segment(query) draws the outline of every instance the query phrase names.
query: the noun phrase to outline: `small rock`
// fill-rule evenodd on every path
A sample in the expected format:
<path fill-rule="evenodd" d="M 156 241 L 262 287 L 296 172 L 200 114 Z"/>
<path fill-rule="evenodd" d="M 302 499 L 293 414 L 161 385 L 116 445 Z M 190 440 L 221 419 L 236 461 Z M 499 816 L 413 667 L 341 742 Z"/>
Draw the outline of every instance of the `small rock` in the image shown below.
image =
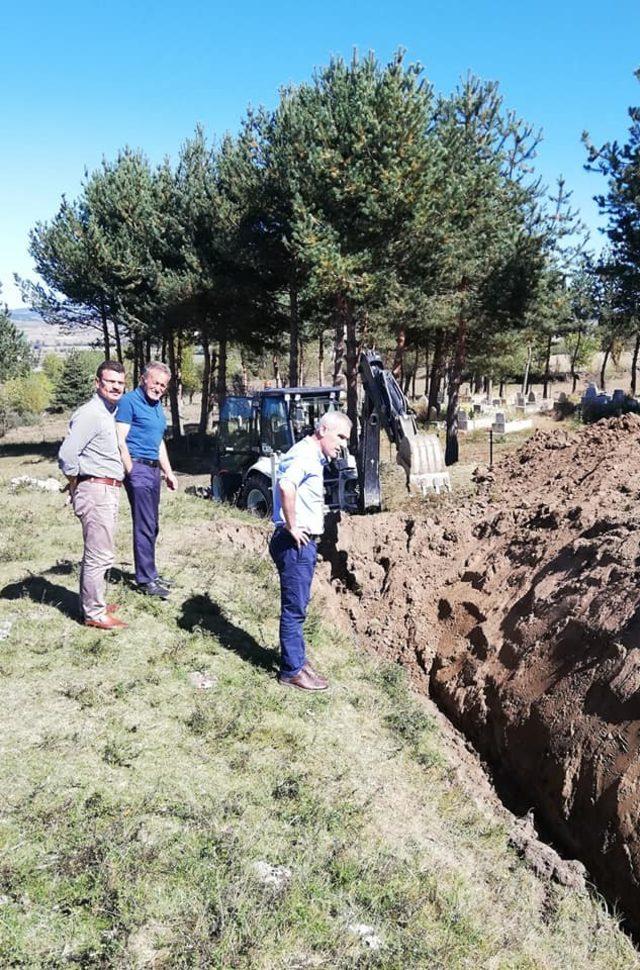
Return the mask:
<path fill-rule="evenodd" d="M 189 682 L 197 689 L 204 690 L 209 689 L 215 686 L 217 682 L 216 678 L 204 672 L 194 671 L 189 674 Z"/>
<path fill-rule="evenodd" d="M 253 872 L 261 883 L 266 886 L 270 886 L 276 889 L 282 889 L 290 880 L 292 876 L 292 872 L 288 867 L 269 864 L 268 862 L 259 860 L 254 863 L 252 867 Z"/>
<path fill-rule="evenodd" d="M 62 492 L 63 486 L 57 479 L 50 477 L 46 479 L 37 479 L 26 475 L 11 479 L 10 484 L 11 490 L 14 491 L 21 489 L 34 489 L 51 492 Z"/>
<path fill-rule="evenodd" d="M 9 636 L 13 625 L 13 621 L 9 620 L 4 621 L 0 622 L 0 641 L 6 640 Z"/>
<path fill-rule="evenodd" d="M 373 950 L 379 950 L 382 946 L 382 939 L 375 933 L 375 928 L 366 924 L 350 924 L 348 927 L 349 932 L 359 937 L 366 946 Z"/>

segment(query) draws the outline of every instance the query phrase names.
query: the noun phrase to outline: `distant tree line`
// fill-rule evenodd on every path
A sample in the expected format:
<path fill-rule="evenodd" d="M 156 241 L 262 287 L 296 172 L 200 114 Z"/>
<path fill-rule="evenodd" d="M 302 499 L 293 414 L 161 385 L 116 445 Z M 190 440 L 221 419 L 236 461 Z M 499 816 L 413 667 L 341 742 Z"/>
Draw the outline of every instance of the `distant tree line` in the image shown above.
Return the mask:
<path fill-rule="evenodd" d="M 333 59 L 308 82 L 282 90 L 276 109 L 248 111 L 237 134 L 212 145 L 200 127 L 183 143 L 176 160 L 152 167 L 142 152 L 127 148 L 85 177 L 77 199 L 63 199 L 57 214 L 32 229 L 29 249 L 44 285 L 20 280 L 25 300 L 48 321 L 98 329 L 106 357 L 131 358 L 134 380 L 145 361 L 154 356 L 166 361 L 176 376 L 171 395 L 172 422 L 179 436 L 179 386 L 191 345 L 202 351 L 200 429 L 205 432 L 212 401 L 227 392 L 230 349 L 239 353 L 243 367 L 268 363 L 272 379 L 295 385 L 307 378 L 346 386 L 348 412 L 355 418 L 357 360 L 361 346 L 394 347 L 393 369 L 407 390 L 414 390 L 418 367 L 426 369 L 429 404 L 438 410 L 440 391 L 447 389 L 447 462 L 457 460 L 457 411 L 461 383 L 468 379 L 486 388 L 533 360 L 542 371 L 547 394 L 554 340 L 565 336 L 576 375 L 581 351 L 592 340 L 594 314 L 610 355 L 637 327 L 638 238 L 637 182 L 633 233 L 622 200 L 628 185 L 619 183 L 621 160 L 633 167 L 618 145 L 589 150 L 591 163 L 610 176 L 611 193 L 601 201 L 612 218 L 611 253 L 598 267 L 584 255 L 584 234 L 563 181 L 550 196 L 535 176 L 534 161 L 539 134 L 505 107 L 497 86 L 468 75 L 450 96 L 437 96 L 419 68 L 399 53 L 385 66 L 374 58 Z M 637 114 L 634 160 L 637 181 Z"/>

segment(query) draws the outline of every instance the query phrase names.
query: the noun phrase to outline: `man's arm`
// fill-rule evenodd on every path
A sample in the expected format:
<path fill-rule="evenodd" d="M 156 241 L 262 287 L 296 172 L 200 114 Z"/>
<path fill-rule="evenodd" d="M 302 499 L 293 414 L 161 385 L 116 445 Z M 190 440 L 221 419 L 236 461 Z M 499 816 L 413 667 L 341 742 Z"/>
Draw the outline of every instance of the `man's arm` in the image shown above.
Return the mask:
<path fill-rule="evenodd" d="M 90 416 L 80 414 L 72 418 L 68 435 L 64 440 L 59 450 L 58 457 L 58 465 L 68 481 L 69 493 L 72 498 L 76 487 L 79 473 L 79 457 L 82 452 L 95 433 L 95 428 Z"/>
<path fill-rule="evenodd" d="M 117 421 L 116 426 L 117 440 L 121 458 L 124 468 L 125 474 L 130 474 L 133 466 L 133 462 L 126 443 L 126 439 L 132 425 Z"/>
<path fill-rule="evenodd" d="M 302 545 L 306 545 L 309 541 L 309 537 L 306 531 L 297 527 L 296 522 L 295 504 L 297 488 L 291 481 L 286 480 L 278 483 L 280 498 L 281 509 L 285 520 L 285 527 L 290 533 L 298 548 Z"/>
<path fill-rule="evenodd" d="M 178 486 L 178 481 L 171 467 L 164 439 L 160 442 L 159 455 L 160 466 L 164 474 L 167 486 L 171 490 L 177 490 Z"/>

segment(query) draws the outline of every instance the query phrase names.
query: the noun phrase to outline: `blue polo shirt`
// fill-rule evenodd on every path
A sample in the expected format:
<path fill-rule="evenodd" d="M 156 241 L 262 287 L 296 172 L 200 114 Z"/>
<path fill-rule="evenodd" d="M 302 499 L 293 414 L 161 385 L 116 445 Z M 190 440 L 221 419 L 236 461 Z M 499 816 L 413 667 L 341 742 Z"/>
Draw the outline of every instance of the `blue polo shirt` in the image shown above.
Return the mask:
<path fill-rule="evenodd" d="M 144 458 L 150 460 L 158 460 L 160 446 L 167 424 L 165 415 L 160 401 L 150 403 L 140 386 L 134 390 L 125 394 L 121 399 L 118 405 L 116 417 L 116 422 L 131 425 L 126 440 L 127 447 L 132 458 Z"/>

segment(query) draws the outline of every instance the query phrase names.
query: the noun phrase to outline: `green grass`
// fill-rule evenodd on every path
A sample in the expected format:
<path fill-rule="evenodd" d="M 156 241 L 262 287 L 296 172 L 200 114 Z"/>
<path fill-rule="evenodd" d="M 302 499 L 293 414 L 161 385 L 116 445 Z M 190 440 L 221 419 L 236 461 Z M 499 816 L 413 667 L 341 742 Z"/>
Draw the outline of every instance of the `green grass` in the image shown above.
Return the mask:
<path fill-rule="evenodd" d="M 541 883 L 508 846 L 508 821 L 475 792 L 427 701 L 412 694 L 402 670 L 371 658 L 338 630 L 317 596 L 307 626 L 311 653 L 333 684 L 331 692 L 314 697 L 280 688 L 275 680 L 278 594 L 275 573 L 266 554 L 266 535 L 244 515 L 185 495 L 164 499 L 159 561 L 179 582 L 169 603 L 144 599 L 120 581 L 109 590 L 131 626 L 117 637 L 80 627 L 72 612 L 81 542 L 78 524 L 56 495 L 11 492 L 0 486 L 0 519 L 8 531 L 0 566 L 0 618 L 14 621 L 9 638 L 0 643 L 0 966 L 7 967 L 303 968 L 551 968 L 628 968 L 640 966 L 635 951 L 598 898 Z M 131 570 L 129 512 L 123 504 L 118 549 L 123 572 Z M 255 866 L 258 862 L 288 869 L 280 885 L 264 884 Z M 352 929 L 358 923 L 372 927 L 381 947 L 374 949 Z M 215 682 L 210 690 L 194 689 L 188 674 L 205 671 Z M 20 474 L 19 461 L 1 460 L 0 474 Z M 43 475 L 53 469 L 45 462 L 29 473 Z"/>

